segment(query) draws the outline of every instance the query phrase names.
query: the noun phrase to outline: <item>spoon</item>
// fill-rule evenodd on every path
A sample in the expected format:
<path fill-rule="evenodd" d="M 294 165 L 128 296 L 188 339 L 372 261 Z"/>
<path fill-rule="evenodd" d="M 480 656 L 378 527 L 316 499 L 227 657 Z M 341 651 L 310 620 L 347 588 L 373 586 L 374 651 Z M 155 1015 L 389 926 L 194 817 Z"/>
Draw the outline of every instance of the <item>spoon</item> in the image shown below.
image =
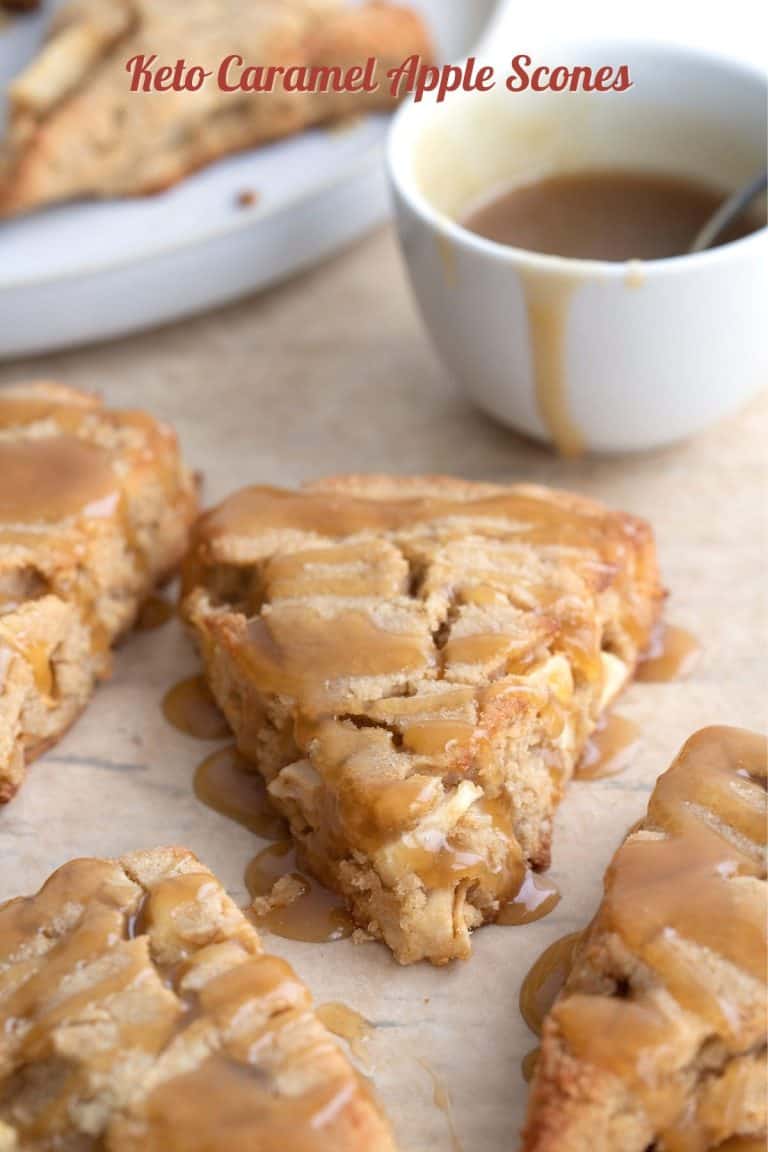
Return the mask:
<path fill-rule="evenodd" d="M 768 186 L 768 170 L 764 170 L 759 176 L 727 198 L 715 212 L 698 233 L 688 250 L 689 253 L 696 253 L 710 248 L 725 229 L 737 219 L 757 196 L 765 193 Z"/>

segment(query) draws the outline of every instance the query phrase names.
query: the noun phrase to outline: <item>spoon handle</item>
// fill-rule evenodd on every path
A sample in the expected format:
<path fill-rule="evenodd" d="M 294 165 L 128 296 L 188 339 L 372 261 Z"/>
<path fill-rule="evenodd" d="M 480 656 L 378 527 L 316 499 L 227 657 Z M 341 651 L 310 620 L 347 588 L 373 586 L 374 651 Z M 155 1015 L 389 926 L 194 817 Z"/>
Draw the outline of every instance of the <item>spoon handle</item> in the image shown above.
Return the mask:
<path fill-rule="evenodd" d="M 757 196 L 765 193 L 768 186 L 768 170 L 765 170 L 748 185 L 740 189 L 727 199 L 711 217 L 697 235 L 689 249 L 690 253 L 700 252 L 710 247 L 725 227 L 739 217 L 742 213 Z"/>

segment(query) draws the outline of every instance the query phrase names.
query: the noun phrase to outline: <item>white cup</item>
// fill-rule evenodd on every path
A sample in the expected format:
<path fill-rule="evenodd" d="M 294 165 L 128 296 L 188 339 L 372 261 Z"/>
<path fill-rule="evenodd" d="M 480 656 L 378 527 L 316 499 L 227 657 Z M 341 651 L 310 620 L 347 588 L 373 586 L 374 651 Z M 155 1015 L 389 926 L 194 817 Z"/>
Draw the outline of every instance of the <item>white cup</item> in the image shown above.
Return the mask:
<path fill-rule="evenodd" d="M 768 384 L 768 228 L 704 253 L 641 263 L 574 260 L 532 253 L 486 240 L 457 224 L 468 207 L 497 190 L 558 172 L 602 168 L 646 169 L 695 178 L 730 192 L 766 166 L 766 84 L 761 71 L 736 61 L 667 44 L 593 40 L 549 45 L 534 57 L 534 65 L 629 65 L 633 87 L 624 93 L 510 93 L 504 88 L 505 61 L 494 60 L 500 81 L 492 92 L 456 92 L 440 104 L 431 99 L 404 106 L 396 117 L 389 140 L 388 161 L 402 246 L 420 309 L 443 361 L 479 406 L 502 422 L 566 452 L 641 450 L 689 437 L 741 405 Z"/>

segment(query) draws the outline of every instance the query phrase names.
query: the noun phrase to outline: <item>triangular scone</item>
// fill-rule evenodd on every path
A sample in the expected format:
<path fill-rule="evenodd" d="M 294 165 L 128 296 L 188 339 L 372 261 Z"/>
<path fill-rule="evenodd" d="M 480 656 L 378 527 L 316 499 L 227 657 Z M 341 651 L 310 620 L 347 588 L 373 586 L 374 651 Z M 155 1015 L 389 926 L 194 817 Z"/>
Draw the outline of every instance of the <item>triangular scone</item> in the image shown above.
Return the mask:
<path fill-rule="evenodd" d="M 96 679 L 108 674 L 110 644 L 131 625 L 140 605 L 158 581 L 170 573 L 184 554 L 197 503 L 194 481 L 182 464 L 174 432 L 145 413 L 104 409 L 98 398 L 55 384 L 39 383 L 0 389 L 0 803 L 9 800 L 22 782 L 26 763 L 63 734 L 87 702 Z"/>
<path fill-rule="evenodd" d="M 368 1089 L 313 1012 L 309 993 L 284 961 L 263 953 L 257 934 L 214 877 L 190 852 L 172 848 L 135 853 L 118 861 L 75 860 L 56 871 L 36 896 L 0 905 L 0 1149 L 5 1152 L 231 1152 L 395 1152 L 391 1133 Z"/>
<path fill-rule="evenodd" d="M 524 1152 L 732 1152 L 765 1149 L 768 1124 L 766 954 L 766 763 L 768 745 L 764 736 L 732 728 L 709 728 L 695 734 L 656 785 L 644 820 L 628 837 L 607 871 L 603 903 L 579 946 L 567 984 L 544 1023 L 541 1054 L 535 1076 L 523 1144 Z"/>
<path fill-rule="evenodd" d="M 386 71 L 414 53 L 430 59 L 429 37 L 420 18 L 406 8 L 378 0 L 357 7 L 334 0 L 72 0 L 56 16 L 49 41 L 10 87 L 10 127 L 0 179 L 0 215 L 14 215 L 57 201 L 79 198 L 134 196 L 159 191 L 218 158 L 342 117 L 392 106 Z M 286 91 L 280 78 L 274 92 L 226 92 L 216 82 L 221 62 L 236 52 L 245 63 L 231 69 L 230 83 L 249 66 L 322 66 L 348 68 L 377 58 L 380 89 L 373 93 L 309 93 Z M 198 91 L 131 92 L 126 63 L 140 54 L 172 67 L 180 57 L 213 73 Z"/>
<path fill-rule="evenodd" d="M 469 930 L 497 915 L 500 903 L 516 894 L 527 863 L 548 864 L 552 813 L 599 714 L 631 674 L 657 617 L 661 597 L 652 534 L 646 524 L 577 497 L 540 488 L 482 485 L 444 478 L 346 477 L 298 493 L 267 488 L 245 489 L 202 517 L 186 572 L 186 613 L 197 632 L 209 680 L 245 755 L 255 762 L 292 829 L 306 863 L 325 883 L 344 893 L 359 924 L 386 941 L 403 964 L 425 958 L 439 964 L 470 954 Z"/>

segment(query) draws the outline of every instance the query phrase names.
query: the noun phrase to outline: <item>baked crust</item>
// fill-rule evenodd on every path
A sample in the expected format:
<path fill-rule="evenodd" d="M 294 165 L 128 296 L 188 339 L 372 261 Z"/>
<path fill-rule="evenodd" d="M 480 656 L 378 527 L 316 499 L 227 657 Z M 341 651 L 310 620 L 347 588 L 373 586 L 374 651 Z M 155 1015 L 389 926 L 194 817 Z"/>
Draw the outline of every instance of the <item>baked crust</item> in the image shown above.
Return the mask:
<path fill-rule="evenodd" d="M 411 54 L 432 58 L 429 36 L 420 18 L 405 7 L 376 0 L 359 7 L 342 5 L 341 0 L 263 0 L 245 5 L 238 0 L 71 0 L 56 17 L 48 44 L 10 87 L 10 127 L 0 179 L 0 215 L 12 216 L 61 200 L 145 195 L 160 191 L 225 155 L 250 148 L 343 117 L 392 107 L 385 72 Z M 253 94 L 221 92 L 215 81 L 221 61 L 233 52 L 232 43 L 248 66 L 354 66 L 376 57 L 381 88 L 375 93 L 296 93 L 283 89 Z M 164 63 L 176 61 L 182 43 L 186 60 L 213 73 L 199 91 L 130 93 L 125 63 L 142 53 Z"/>
<path fill-rule="evenodd" d="M 267 780 L 272 798 L 289 821 L 305 863 L 328 885 L 343 893 L 360 927 L 384 939 L 402 964 L 426 958 L 438 964 L 469 955 L 471 929 L 495 918 L 502 903 L 517 893 L 526 865 L 548 865 L 553 811 L 598 716 L 624 683 L 649 640 L 662 597 L 650 528 L 642 522 L 578 497 L 537 487 L 481 485 L 443 477 L 346 476 L 328 480 L 300 493 L 260 488 L 239 492 L 200 519 L 185 570 L 184 610 L 198 638 L 209 682 L 237 737 L 238 745 Z"/>
<path fill-rule="evenodd" d="M 524 1152 L 659 1152 L 765 1148 L 768 1119 L 766 1100 L 766 819 L 766 737 L 732 728 L 710 728 L 693 735 L 671 768 L 658 780 L 644 821 L 630 833 L 606 872 L 604 901 L 577 949 L 569 979 L 544 1024 L 540 1057 L 533 1082 L 523 1145 Z"/>
<path fill-rule="evenodd" d="M 0 1149 L 4 1152 L 97 1152 L 224 1152 L 229 1149 L 260 1152 L 395 1152 L 389 1129 L 365 1085 L 313 1013 L 309 993 L 284 961 L 263 953 L 257 934 L 212 875 L 188 850 L 169 848 L 134 853 L 117 861 L 75 860 L 56 871 L 36 896 L 0 905 Z"/>
<path fill-rule="evenodd" d="M 181 461 L 174 433 L 144 413 L 105 410 L 98 398 L 52 383 L 36 383 L 0 389 L 0 663 L 0 803 L 10 799 L 21 784 L 27 763 L 62 735 L 87 703 L 96 681 L 109 673 L 110 646 L 132 623 L 150 590 L 173 570 L 184 553 L 197 504 L 194 482 Z"/>

